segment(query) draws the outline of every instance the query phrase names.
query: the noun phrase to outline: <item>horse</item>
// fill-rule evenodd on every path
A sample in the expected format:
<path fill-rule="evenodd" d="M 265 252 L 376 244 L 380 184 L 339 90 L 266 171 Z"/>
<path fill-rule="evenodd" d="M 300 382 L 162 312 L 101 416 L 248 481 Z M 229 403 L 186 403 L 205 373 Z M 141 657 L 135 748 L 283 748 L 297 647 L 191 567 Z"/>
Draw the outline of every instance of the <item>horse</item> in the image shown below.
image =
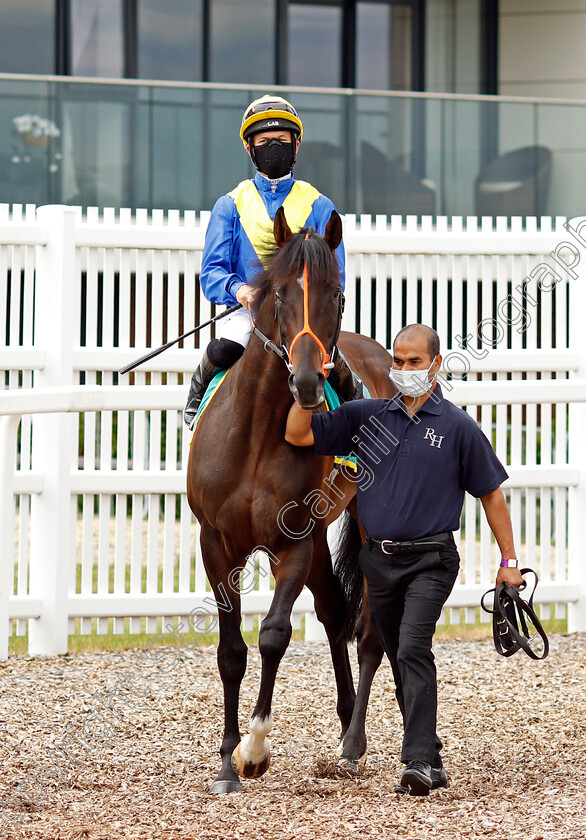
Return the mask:
<path fill-rule="evenodd" d="M 272 697 L 279 665 L 291 639 L 291 610 L 304 585 L 312 592 L 317 616 L 327 633 L 337 688 L 337 712 L 341 726 L 340 767 L 355 773 L 366 750 L 365 715 L 372 680 L 382 657 L 381 643 L 369 617 L 356 555 L 365 535 L 358 532 L 355 502 L 356 482 L 345 471 L 333 469 L 333 458 L 315 455 L 312 447 L 298 448 L 284 441 L 285 422 L 294 398 L 304 408 L 324 411 L 324 390 L 331 350 L 336 341 L 373 396 L 393 396 L 396 392 L 388 376 L 392 358 L 381 345 L 369 338 L 340 331 L 343 298 L 335 252 L 342 235 L 341 219 L 334 210 L 323 237 L 308 227 L 293 235 L 281 207 L 274 219 L 275 252 L 255 282 L 254 331 L 241 358 L 233 365 L 198 420 L 191 445 L 187 470 L 187 501 L 199 521 L 203 564 L 218 604 L 219 638 L 217 660 L 224 691 L 224 730 L 220 750 L 221 766 L 210 793 L 227 793 L 243 790 L 240 778 L 260 777 L 269 766 Z M 241 739 L 238 720 L 240 686 L 246 670 L 247 650 L 241 631 L 240 577 L 247 558 L 260 548 L 268 553 L 275 582 L 271 605 L 259 628 L 259 647 L 262 663 L 260 686 L 248 733 Z M 325 530 L 347 508 L 351 511 L 335 572 Z M 356 695 L 348 655 L 348 640 L 357 632 L 360 676 Z"/>

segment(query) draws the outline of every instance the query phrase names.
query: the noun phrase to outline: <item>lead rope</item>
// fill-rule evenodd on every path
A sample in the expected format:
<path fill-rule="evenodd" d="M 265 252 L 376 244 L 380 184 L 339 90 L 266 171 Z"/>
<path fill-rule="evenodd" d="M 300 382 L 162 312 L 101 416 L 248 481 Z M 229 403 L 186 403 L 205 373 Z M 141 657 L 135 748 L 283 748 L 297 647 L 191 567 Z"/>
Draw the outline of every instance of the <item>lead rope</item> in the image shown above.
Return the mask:
<path fill-rule="evenodd" d="M 520 570 L 523 576 L 530 573 L 535 578 L 531 595 L 527 601 L 522 599 L 517 588 L 503 583 L 485 593 L 481 600 L 481 608 L 493 616 L 493 639 L 496 651 L 502 656 L 509 657 L 520 649 L 533 659 L 541 660 L 547 657 L 549 650 L 549 641 L 533 607 L 533 598 L 538 581 L 537 574 L 531 569 L 525 568 Z M 494 592 L 493 608 L 486 606 L 485 599 Z M 532 637 L 527 623 L 536 631 Z M 523 588 L 528 585 L 525 580 Z"/>

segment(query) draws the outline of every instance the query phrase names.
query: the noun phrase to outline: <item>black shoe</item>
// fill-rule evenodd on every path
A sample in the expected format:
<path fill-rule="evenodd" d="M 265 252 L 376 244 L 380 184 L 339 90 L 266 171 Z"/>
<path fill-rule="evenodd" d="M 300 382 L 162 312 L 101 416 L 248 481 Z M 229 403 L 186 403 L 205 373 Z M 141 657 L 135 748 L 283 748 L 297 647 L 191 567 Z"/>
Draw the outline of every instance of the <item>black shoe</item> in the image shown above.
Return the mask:
<path fill-rule="evenodd" d="M 448 786 L 448 777 L 443 767 L 438 768 L 431 768 L 430 774 L 432 780 L 431 791 L 442 787 L 447 788 Z M 409 788 L 402 785 L 398 785 L 393 788 L 395 793 L 404 795 L 410 793 Z"/>
<path fill-rule="evenodd" d="M 431 789 L 434 790 L 440 788 L 448 788 L 448 778 L 444 767 L 436 768 L 431 767 L 431 773 L 432 785 Z"/>
<path fill-rule="evenodd" d="M 362 381 L 354 374 L 341 350 L 336 346 L 334 351 L 335 355 L 335 361 L 334 368 L 331 370 L 329 379 L 339 397 L 341 402 L 344 402 L 364 398 L 364 390 Z"/>
<path fill-rule="evenodd" d="M 419 796 L 426 796 L 432 788 L 431 765 L 425 762 L 419 760 L 415 760 L 408 763 L 401 777 L 400 786 L 409 790 L 410 795 Z"/>
<path fill-rule="evenodd" d="M 189 393 L 186 407 L 184 411 L 184 421 L 190 429 L 196 417 L 197 412 L 206 390 L 213 377 L 214 373 L 218 370 L 210 361 L 205 350 L 201 362 L 194 373 L 191 380 Z"/>
<path fill-rule="evenodd" d="M 432 781 L 431 790 L 448 787 L 448 778 L 445 770 L 443 767 L 437 768 L 432 767 L 430 773 L 431 779 Z M 409 794 L 409 788 L 402 785 L 396 785 L 393 791 L 398 794 Z"/>

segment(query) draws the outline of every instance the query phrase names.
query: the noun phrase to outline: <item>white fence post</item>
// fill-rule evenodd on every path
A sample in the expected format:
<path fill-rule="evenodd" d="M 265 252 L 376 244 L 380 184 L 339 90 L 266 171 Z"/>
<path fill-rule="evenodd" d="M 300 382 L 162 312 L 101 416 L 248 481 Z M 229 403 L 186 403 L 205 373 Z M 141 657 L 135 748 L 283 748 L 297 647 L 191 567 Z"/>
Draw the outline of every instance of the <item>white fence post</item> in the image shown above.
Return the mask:
<path fill-rule="evenodd" d="M 568 534 L 568 579 L 578 585 L 578 602 L 568 604 L 568 632 L 586 632 L 586 552 L 585 529 L 586 497 L 586 402 L 574 402 L 569 405 L 569 463 L 579 471 L 579 484 L 569 489 Z M 570 284 L 570 340 L 571 348 L 580 354 L 580 367 L 570 378 L 586 379 L 586 354 L 584 350 L 584 316 L 586 308 L 586 254 L 583 249 L 579 276 Z"/>
<path fill-rule="evenodd" d="M 16 459 L 16 434 L 20 420 L 20 416 L 0 416 L 0 466 L 2 473 L 2 479 L 0 483 L 0 660 L 6 660 L 8 656 L 8 646 L 10 626 L 8 603 L 10 595 L 13 591 L 14 565 L 14 475 Z"/>
<path fill-rule="evenodd" d="M 327 635 L 321 622 L 319 621 L 315 612 L 309 612 L 305 614 L 305 630 L 304 641 L 327 641 Z"/>
<path fill-rule="evenodd" d="M 569 405 L 569 460 L 571 465 L 578 470 L 579 480 L 577 486 L 570 488 L 569 495 L 568 544 L 568 578 L 578 586 L 578 601 L 568 605 L 568 632 L 579 632 L 586 631 L 586 549 L 584 539 L 584 514 L 586 510 L 586 441 L 584 433 L 586 426 L 586 404 L 578 402 Z M 575 377 L 585 378 L 586 374 L 586 354 L 583 350 L 584 344 L 584 334 L 583 317 L 586 310 L 586 254 L 581 247 L 580 254 L 580 268 L 578 277 L 570 282 L 570 318 L 569 331 L 571 348 L 580 354 L 579 369 L 574 373 Z M 571 233 L 575 227 L 570 219 L 568 223 Z M 578 242 L 582 245 L 583 240 L 577 235 Z"/>
<path fill-rule="evenodd" d="M 74 416 L 67 414 L 35 414 L 33 425 L 32 468 L 43 476 L 43 490 L 31 499 L 30 595 L 41 599 L 41 614 L 39 619 L 29 621 L 29 654 L 34 655 L 49 655 L 67 652 L 68 638 L 67 588 L 70 577 L 69 564 L 76 560 L 70 557 L 71 470 L 73 457 L 77 450 Z M 46 363 L 44 369 L 35 375 L 35 386 L 53 387 L 73 384 L 72 356 L 74 344 L 79 344 L 79 324 L 74 323 L 74 296 L 80 292 L 75 287 L 75 208 L 63 206 L 46 206 L 37 210 L 37 221 L 48 229 L 47 246 L 38 246 L 36 260 L 35 343 L 46 351 Z"/>

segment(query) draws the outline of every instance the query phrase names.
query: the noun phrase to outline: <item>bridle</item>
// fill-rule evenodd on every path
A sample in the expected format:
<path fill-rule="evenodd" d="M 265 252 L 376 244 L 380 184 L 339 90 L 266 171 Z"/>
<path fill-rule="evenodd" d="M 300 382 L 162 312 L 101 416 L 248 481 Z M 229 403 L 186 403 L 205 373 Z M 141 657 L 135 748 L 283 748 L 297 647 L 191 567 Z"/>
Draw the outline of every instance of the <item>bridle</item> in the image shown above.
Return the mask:
<path fill-rule="evenodd" d="M 299 338 L 303 335 L 308 335 L 317 343 L 321 356 L 321 373 L 326 376 L 326 370 L 333 368 L 335 364 L 320 338 L 315 333 L 312 329 L 309 320 L 309 282 L 306 262 L 303 269 L 303 302 L 304 322 L 301 331 L 296 334 L 292 340 L 288 349 L 283 339 L 282 327 L 279 316 L 279 307 L 280 299 L 275 289 L 275 318 L 279 332 L 279 347 L 259 330 L 253 322 L 252 330 L 263 342 L 265 351 L 276 353 L 285 363 L 291 374 L 293 367 L 292 359 L 295 346 Z M 339 336 L 344 308 L 344 294 L 340 291 L 338 306 L 338 314 L 336 330 L 332 343 L 332 352 L 336 344 Z M 310 234 L 305 234 L 305 240 L 309 240 Z"/>
<path fill-rule="evenodd" d="M 534 578 L 533 588 L 527 601 L 522 599 L 519 592 L 527 587 L 526 580 L 517 588 L 503 582 L 483 595 L 481 601 L 481 608 L 492 615 L 493 631 L 493 639 L 496 651 L 502 656 L 509 657 L 521 649 L 531 658 L 539 660 L 546 658 L 549 651 L 549 643 L 545 632 L 534 610 L 533 599 L 538 580 L 537 574 L 531 568 L 520 569 L 521 575 L 531 574 Z M 494 592 L 493 607 L 486 606 L 485 599 Z"/>

